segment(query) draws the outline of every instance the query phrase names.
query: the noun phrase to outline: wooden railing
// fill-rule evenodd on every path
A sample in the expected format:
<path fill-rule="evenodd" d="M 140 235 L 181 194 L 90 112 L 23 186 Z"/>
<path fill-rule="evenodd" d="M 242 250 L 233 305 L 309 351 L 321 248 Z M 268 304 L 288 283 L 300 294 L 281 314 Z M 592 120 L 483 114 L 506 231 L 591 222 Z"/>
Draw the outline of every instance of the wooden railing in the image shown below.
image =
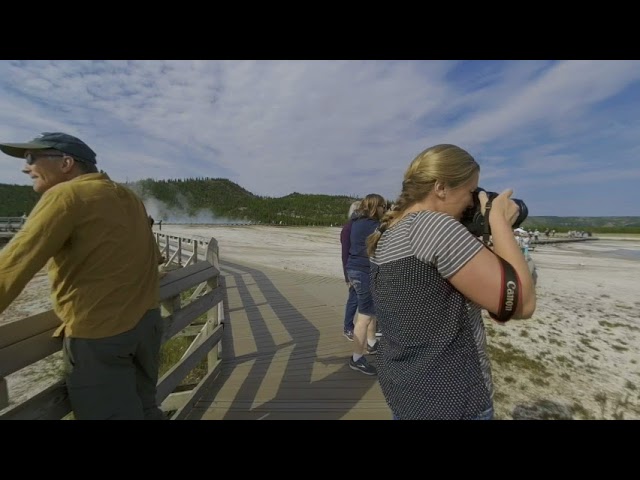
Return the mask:
<path fill-rule="evenodd" d="M 187 266 L 170 271 L 160 280 L 160 296 L 165 326 L 163 343 L 176 336 L 194 336 L 193 340 L 179 361 L 168 370 L 158 381 L 157 398 L 164 411 L 173 412 L 170 419 L 183 419 L 199 395 L 200 391 L 212 382 L 219 374 L 221 362 L 221 342 L 224 324 L 223 291 L 219 284 L 219 254 L 217 241 L 213 238 L 201 244 L 182 238 L 180 244 L 194 245 L 195 255 L 186 262 Z M 61 340 L 51 335 L 61 322 L 51 310 L 17 321 L 0 325 L 0 410 L 5 409 L 0 419 L 63 419 L 72 411 L 63 379 L 25 401 L 9 407 L 10 396 L 5 377 L 49 356 L 61 350 Z M 174 392 L 191 371 L 206 358 L 207 364 L 206 374 L 190 390 Z M 188 299 L 182 300 L 183 292 L 196 288 Z M 198 261 L 198 252 L 202 253 L 203 261 Z M 199 318 L 206 313 L 206 319 Z"/>
<path fill-rule="evenodd" d="M 158 231 L 154 231 L 158 245 L 165 260 L 164 264 L 174 266 L 185 267 L 197 262 L 201 256 L 204 257 L 208 245 L 211 239 L 205 237 L 191 236 L 180 236 Z"/>
<path fill-rule="evenodd" d="M 0 217 L 0 239 L 5 242 L 12 238 L 17 231 L 22 227 L 26 219 L 22 217 Z"/>
<path fill-rule="evenodd" d="M 0 231 L 15 231 L 19 229 L 23 225 L 27 218 L 21 217 L 0 217 Z"/>

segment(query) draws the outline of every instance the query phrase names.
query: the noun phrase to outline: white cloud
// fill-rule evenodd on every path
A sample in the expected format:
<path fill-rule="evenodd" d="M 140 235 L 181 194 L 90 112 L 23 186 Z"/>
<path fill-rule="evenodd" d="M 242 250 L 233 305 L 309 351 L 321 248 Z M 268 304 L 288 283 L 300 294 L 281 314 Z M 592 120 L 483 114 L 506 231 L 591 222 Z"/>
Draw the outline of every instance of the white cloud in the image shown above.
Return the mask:
<path fill-rule="evenodd" d="M 144 61 L 0 61 L 0 141 L 24 141 L 43 131 L 63 131 L 82 137 L 98 154 L 99 166 L 117 180 L 204 176 L 228 178 L 256 194 L 278 196 L 294 192 L 398 195 L 404 169 L 416 154 L 433 143 L 455 143 L 470 151 L 482 165 L 482 181 L 499 184 L 513 180 L 538 183 L 543 176 L 548 185 L 593 181 L 606 149 L 612 158 L 626 158 L 599 176 L 613 183 L 629 168 L 625 153 L 636 149 L 640 110 L 628 105 L 639 100 L 640 61 L 519 61 L 515 62 L 367 61 Z M 0 183 L 29 183 L 21 173 L 19 160 L 7 158 L 0 162 Z M 610 205 L 613 210 L 634 208 Z"/>

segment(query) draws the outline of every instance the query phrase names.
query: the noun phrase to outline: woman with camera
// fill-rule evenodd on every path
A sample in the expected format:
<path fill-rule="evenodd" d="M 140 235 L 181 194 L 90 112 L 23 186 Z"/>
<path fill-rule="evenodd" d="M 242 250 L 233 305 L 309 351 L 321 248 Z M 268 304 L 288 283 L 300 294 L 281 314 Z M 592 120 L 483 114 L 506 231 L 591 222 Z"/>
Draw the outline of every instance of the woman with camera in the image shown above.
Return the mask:
<path fill-rule="evenodd" d="M 501 322 L 514 318 L 526 319 L 532 316 L 536 303 L 535 286 L 526 261 L 511 231 L 521 211 L 511 198 L 512 190 L 507 190 L 488 201 L 487 193 L 478 189 L 480 166 L 468 152 L 454 145 L 436 145 L 421 152 L 411 163 L 404 176 L 401 193 L 393 209 L 385 214 L 378 229 L 368 239 L 367 244 L 371 262 L 371 287 L 382 337 L 379 344 L 377 366 L 380 386 L 395 419 L 493 419 L 493 388 L 481 309 L 486 309 L 492 317 Z M 493 244 L 491 251 L 461 222 L 463 215 L 476 207 L 488 225 Z"/>

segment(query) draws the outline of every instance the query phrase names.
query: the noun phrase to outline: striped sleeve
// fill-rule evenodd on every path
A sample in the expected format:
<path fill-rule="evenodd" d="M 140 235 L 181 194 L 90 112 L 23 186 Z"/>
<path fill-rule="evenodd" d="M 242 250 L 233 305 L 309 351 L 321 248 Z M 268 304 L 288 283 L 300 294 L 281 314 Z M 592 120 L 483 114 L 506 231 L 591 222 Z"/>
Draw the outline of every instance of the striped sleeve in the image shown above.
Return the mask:
<path fill-rule="evenodd" d="M 446 214 L 435 212 L 425 211 L 419 213 L 410 227 L 409 236 L 412 252 L 419 260 L 434 265 L 444 279 L 450 278 L 483 248 L 483 244 L 475 237 L 458 221 Z"/>

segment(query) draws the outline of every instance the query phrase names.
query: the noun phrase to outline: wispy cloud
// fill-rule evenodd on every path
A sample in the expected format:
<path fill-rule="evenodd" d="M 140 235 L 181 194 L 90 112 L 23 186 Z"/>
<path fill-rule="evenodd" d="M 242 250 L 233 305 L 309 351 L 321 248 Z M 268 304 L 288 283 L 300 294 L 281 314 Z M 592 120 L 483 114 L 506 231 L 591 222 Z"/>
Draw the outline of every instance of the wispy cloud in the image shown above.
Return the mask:
<path fill-rule="evenodd" d="M 404 170 L 416 154 L 435 143 L 454 143 L 468 150 L 482 164 L 481 184 L 491 189 L 512 188 L 527 201 L 532 215 L 640 215 L 640 195 L 637 190 L 640 114 L 640 61 L 189 61 L 152 61 L 0 61 L 0 141 L 25 141 L 44 131 L 64 131 L 81 137 L 98 153 L 99 166 L 117 180 L 206 176 L 228 178 L 256 194 L 278 196 L 294 192 L 362 195 L 375 191 L 392 198 L 398 194 Z M 0 183 L 29 183 L 20 172 L 20 160 L 7 157 L 0 161 Z M 616 190 L 616 202 L 604 192 Z M 570 188 L 572 204 L 563 202 Z"/>

